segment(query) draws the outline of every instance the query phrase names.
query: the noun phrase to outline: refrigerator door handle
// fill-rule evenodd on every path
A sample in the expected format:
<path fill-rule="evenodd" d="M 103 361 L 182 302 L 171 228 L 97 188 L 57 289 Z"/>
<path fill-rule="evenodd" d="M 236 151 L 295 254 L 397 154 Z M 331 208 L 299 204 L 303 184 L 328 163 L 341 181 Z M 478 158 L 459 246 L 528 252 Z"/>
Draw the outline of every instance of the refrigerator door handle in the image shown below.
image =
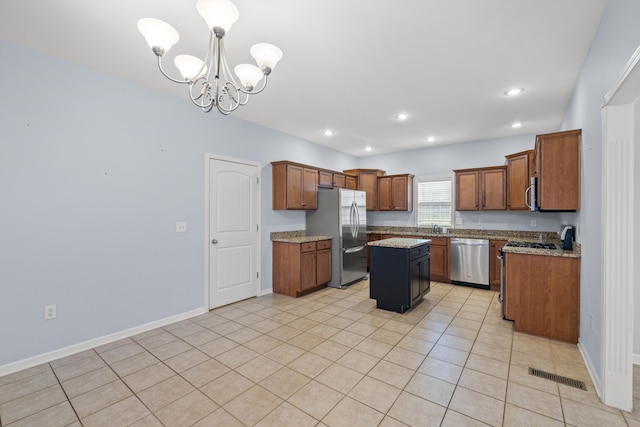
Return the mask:
<path fill-rule="evenodd" d="M 359 232 L 360 224 L 360 220 L 359 216 L 358 207 L 355 200 L 352 203 L 352 209 L 354 213 L 355 233 L 354 238 L 357 239 Z"/>
<path fill-rule="evenodd" d="M 357 233 L 357 232 L 355 220 L 355 216 L 356 214 L 354 208 L 354 204 L 353 201 L 350 207 L 350 217 L 349 215 L 350 226 L 352 238 L 356 239 Z"/>
<path fill-rule="evenodd" d="M 365 249 L 366 245 L 361 246 L 347 249 L 343 249 L 343 252 L 347 254 L 349 254 L 359 252 Z"/>

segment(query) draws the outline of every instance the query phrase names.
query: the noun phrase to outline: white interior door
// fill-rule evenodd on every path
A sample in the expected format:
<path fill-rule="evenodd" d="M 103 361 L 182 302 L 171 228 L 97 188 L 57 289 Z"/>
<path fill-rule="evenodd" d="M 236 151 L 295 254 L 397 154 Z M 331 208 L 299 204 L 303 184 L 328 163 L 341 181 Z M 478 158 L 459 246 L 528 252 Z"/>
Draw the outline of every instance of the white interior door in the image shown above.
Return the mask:
<path fill-rule="evenodd" d="M 260 204 L 259 199 L 259 164 L 238 160 L 209 157 L 208 162 L 208 226 L 208 303 L 210 309 L 255 296 L 259 287 L 259 237 L 258 224 Z"/>

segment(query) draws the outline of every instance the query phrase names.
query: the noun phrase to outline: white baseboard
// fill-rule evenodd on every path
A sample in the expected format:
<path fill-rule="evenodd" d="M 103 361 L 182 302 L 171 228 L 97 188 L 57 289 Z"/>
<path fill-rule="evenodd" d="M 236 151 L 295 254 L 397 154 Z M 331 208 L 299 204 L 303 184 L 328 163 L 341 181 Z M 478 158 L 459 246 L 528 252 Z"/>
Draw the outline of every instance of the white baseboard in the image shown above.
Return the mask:
<path fill-rule="evenodd" d="M 267 295 L 273 293 L 273 291 L 272 287 L 270 287 L 266 289 L 260 289 L 258 295 L 258 296 L 262 296 Z"/>
<path fill-rule="evenodd" d="M 160 327 L 206 313 L 206 309 L 204 307 L 148 323 L 118 332 L 73 345 L 35 356 L 0 366 L 0 377 L 25 369 L 29 368 L 87 350 L 139 334 Z"/>
<path fill-rule="evenodd" d="M 596 390 L 595 391 L 602 402 L 602 388 L 601 379 L 592 362 L 584 348 L 582 341 L 579 338 L 578 344 L 578 348 L 585 363 L 585 365 Z"/>

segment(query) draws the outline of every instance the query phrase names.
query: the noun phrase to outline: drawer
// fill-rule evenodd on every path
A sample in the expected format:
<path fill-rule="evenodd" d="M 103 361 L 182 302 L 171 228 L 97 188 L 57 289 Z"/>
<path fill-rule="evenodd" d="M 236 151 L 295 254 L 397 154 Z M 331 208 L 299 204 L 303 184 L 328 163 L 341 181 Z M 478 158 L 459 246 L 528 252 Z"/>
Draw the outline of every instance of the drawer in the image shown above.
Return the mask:
<path fill-rule="evenodd" d="M 449 238 L 447 237 L 426 237 L 427 239 L 431 239 L 431 245 L 439 245 L 444 246 L 448 245 L 448 242 Z"/>
<path fill-rule="evenodd" d="M 411 247 L 409 256 L 411 260 L 427 255 L 430 253 L 430 246 L 429 244 L 425 244 L 417 247 L 412 248 Z"/>
<path fill-rule="evenodd" d="M 331 240 L 324 240 L 316 242 L 318 250 L 331 248 Z"/>
<path fill-rule="evenodd" d="M 301 246 L 301 252 L 308 252 L 315 251 L 316 249 L 316 242 L 310 242 L 306 243 L 302 243 Z"/>

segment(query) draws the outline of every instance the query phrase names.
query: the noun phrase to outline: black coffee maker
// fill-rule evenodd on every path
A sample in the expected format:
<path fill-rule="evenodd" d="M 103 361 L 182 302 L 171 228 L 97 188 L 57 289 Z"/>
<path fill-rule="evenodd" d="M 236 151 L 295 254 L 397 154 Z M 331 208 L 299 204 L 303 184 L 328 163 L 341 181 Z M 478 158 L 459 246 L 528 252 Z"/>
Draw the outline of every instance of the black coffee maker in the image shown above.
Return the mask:
<path fill-rule="evenodd" d="M 561 249 L 566 250 L 573 250 L 574 232 L 574 228 L 572 225 L 562 224 L 558 232 L 558 236 L 562 243 Z"/>

